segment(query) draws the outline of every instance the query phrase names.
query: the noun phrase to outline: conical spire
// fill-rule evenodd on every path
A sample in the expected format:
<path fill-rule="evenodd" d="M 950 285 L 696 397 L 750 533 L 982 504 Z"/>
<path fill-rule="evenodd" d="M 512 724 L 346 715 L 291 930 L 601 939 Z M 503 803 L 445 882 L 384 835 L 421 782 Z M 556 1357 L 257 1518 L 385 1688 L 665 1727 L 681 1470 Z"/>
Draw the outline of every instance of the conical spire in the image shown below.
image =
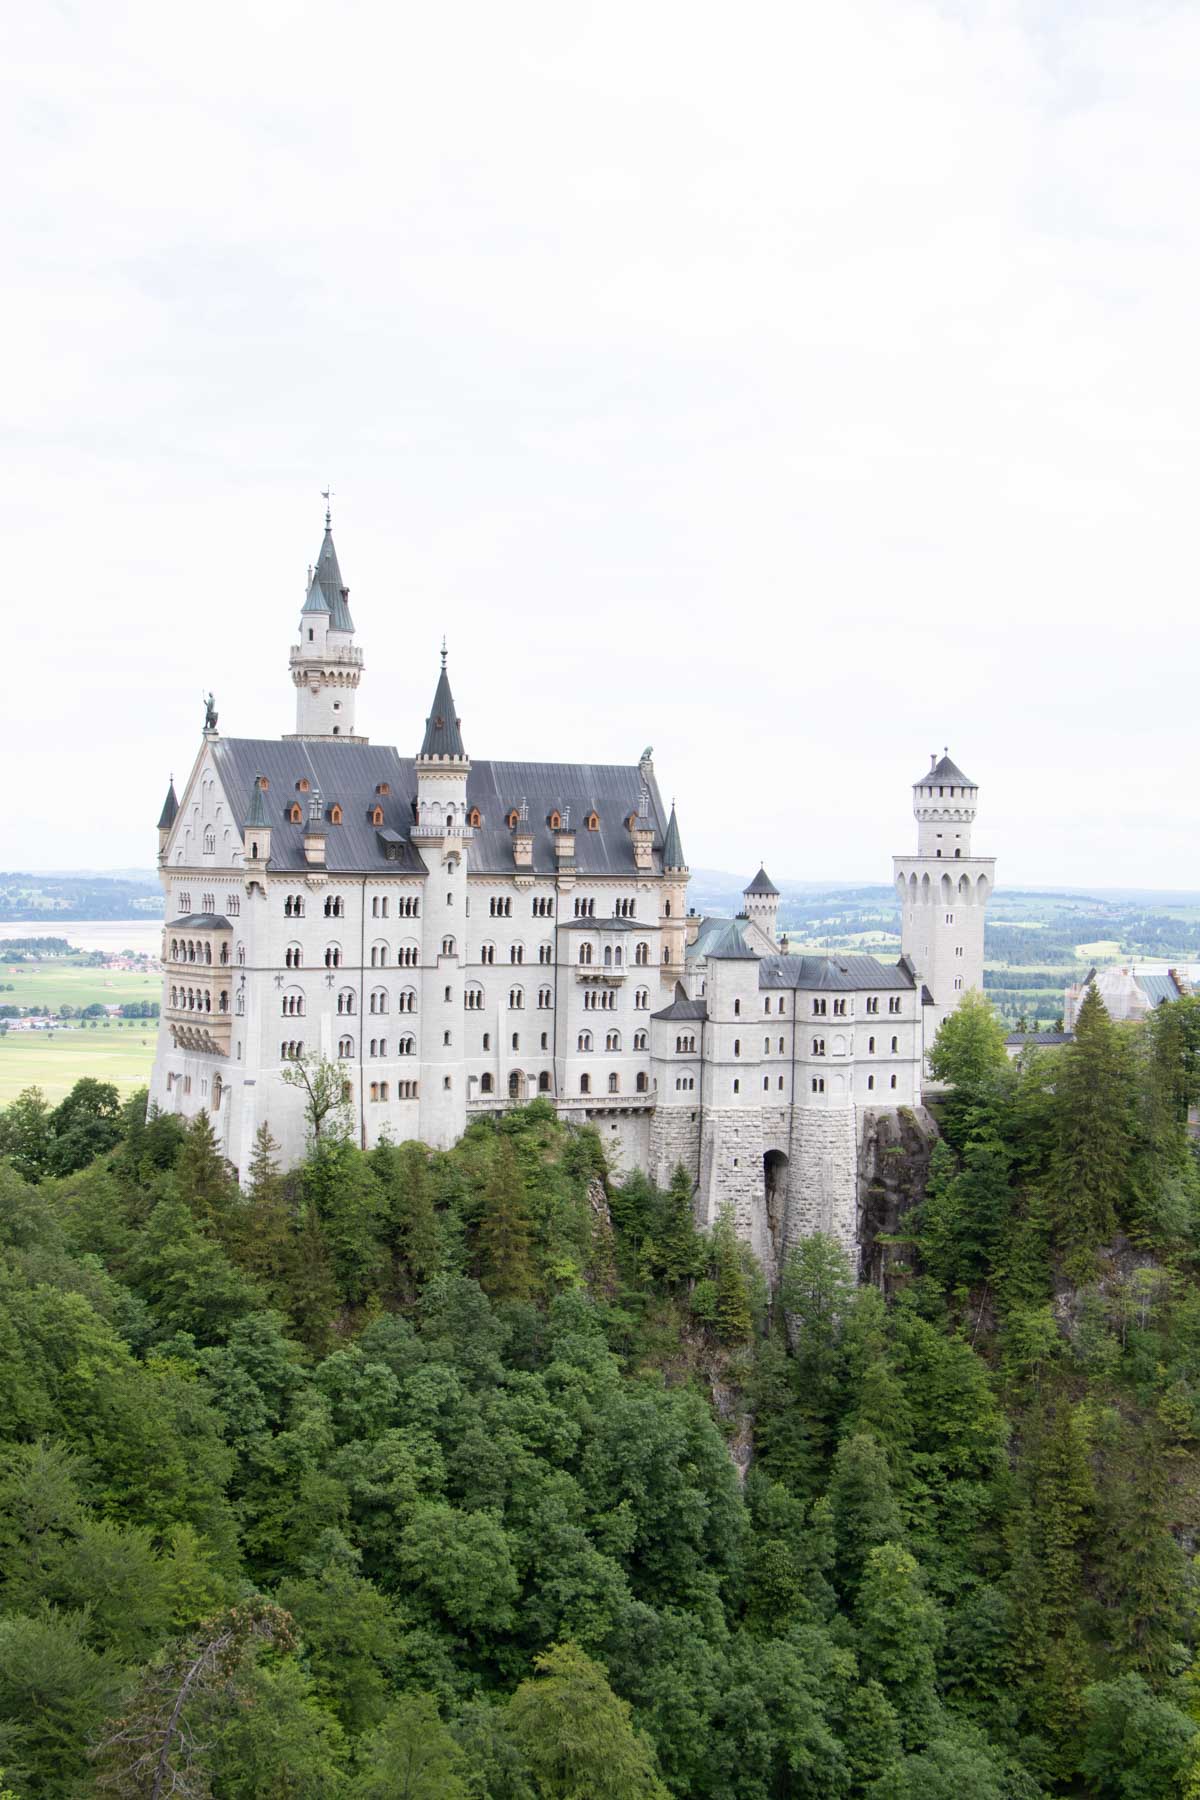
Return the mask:
<path fill-rule="evenodd" d="M 258 777 L 255 782 L 248 814 L 245 824 L 245 829 L 258 828 L 267 828 L 269 824 L 265 806 L 265 798 L 262 783 L 262 778 Z"/>
<path fill-rule="evenodd" d="M 310 586 L 302 612 L 306 614 L 318 613 L 331 614 L 331 608 L 320 582 L 317 572 L 313 570 L 311 574 Z"/>
<path fill-rule="evenodd" d="M 330 616 L 330 630 L 353 633 L 354 627 L 348 605 L 348 589 L 343 582 L 332 537 L 330 512 L 327 507 L 324 537 L 314 572 L 314 587 L 318 585 Z M 304 610 L 320 610 L 312 604 L 312 590 Z"/>
<path fill-rule="evenodd" d="M 174 822 L 179 810 L 177 798 L 173 782 L 173 777 L 171 777 L 166 797 L 164 801 L 157 828 L 161 831 L 169 830 Z"/>
<path fill-rule="evenodd" d="M 673 803 L 663 847 L 663 869 L 686 869 L 687 865 L 682 848 L 674 801 Z"/>
<path fill-rule="evenodd" d="M 760 866 L 756 875 L 743 891 L 744 895 L 771 896 L 779 896 L 779 891 L 767 875 L 764 866 Z"/>
<path fill-rule="evenodd" d="M 426 729 L 420 753 L 421 757 L 467 758 L 448 678 L 446 663 L 447 652 L 444 641 L 441 653 L 442 662 L 431 713 L 427 718 Z"/>

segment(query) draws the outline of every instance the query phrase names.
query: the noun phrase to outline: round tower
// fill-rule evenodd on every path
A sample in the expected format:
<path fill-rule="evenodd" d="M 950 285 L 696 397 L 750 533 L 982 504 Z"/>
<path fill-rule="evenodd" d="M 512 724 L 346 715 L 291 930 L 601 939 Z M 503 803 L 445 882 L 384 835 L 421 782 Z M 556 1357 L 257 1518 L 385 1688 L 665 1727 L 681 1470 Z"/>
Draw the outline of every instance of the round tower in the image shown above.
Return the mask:
<path fill-rule="evenodd" d="M 306 597 L 300 618 L 300 642 L 290 648 L 289 663 L 296 694 L 296 738 L 348 738 L 361 743 L 367 740 L 355 737 L 355 699 L 363 668 L 363 651 L 354 644 L 354 626 L 348 603 L 349 590 L 343 582 L 332 537 L 330 510 L 326 508 L 324 537 L 315 568 L 311 570 Z"/>
<path fill-rule="evenodd" d="M 970 856 L 971 832 L 978 801 L 978 786 L 962 773 L 950 759 L 946 750 L 940 760 L 932 752 L 930 770 L 914 784 L 913 812 L 918 822 L 918 854 L 942 860 L 959 860 Z"/>
<path fill-rule="evenodd" d="M 743 892 L 743 911 L 748 920 L 759 927 L 773 945 L 775 944 L 779 901 L 779 891 L 767 875 L 762 866 Z"/>
<path fill-rule="evenodd" d="M 685 967 L 686 939 L 686 901 L 689 872 L 682 846 L 674 799 L 662 847 L 662 887 L 660 893 L 660 922 L 662 950 L 661 979 L 664 986 L 671 988 L 682 978 Z"/>

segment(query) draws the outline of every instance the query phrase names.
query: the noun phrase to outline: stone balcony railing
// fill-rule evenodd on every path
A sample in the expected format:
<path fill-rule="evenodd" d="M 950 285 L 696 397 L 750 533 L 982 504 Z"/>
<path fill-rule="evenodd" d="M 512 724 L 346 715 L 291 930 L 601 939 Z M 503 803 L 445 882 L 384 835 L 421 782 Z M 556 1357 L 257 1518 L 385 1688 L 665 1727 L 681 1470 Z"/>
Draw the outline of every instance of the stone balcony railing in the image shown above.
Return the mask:
<path fill-rule="evenodd" d="M 361 668 L 364 656 L 363 650 L 357 646 L 322 647 L 312 644 L 291 646 L 289 654 L 290 666 L 305 663 L 340 665 Z"/>
<path fill-rule="evenodd" d="M 584 984 L 604 984 L 613 985 L 621 983 L 631 971 L 624 965 L 575 964 L 574 968 L 577 981 Z"/>
<path fill-rule="evenodd" d="M 433 819 L 420 823 L 414 823 L 410 829 L 410 839 L 415 842 L 426 842 L 444 839 L 455 839 L 465 842 L 473 839 L 476 830 L 469 825 L 457 823 L 448 826 L 443 819 L 439 820 Z"/>
<path fill-rule="evenodd" d="M 229 1013 L 210 1013 L 168 1006 L 165 1012 L 165 1019 L 176 1047 L 202 1053 L 226 1056 L 231 1052 L 232 1019 Z"/>

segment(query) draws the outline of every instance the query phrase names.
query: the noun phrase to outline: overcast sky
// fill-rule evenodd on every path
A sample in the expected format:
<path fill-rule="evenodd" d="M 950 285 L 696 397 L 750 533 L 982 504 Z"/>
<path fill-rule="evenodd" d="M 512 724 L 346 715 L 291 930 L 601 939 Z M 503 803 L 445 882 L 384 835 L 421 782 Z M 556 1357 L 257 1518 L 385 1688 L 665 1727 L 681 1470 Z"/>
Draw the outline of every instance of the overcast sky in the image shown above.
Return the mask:
<path fill-rule="evenodd" d="M 914 838 L 910 785 L 944 743 L 982 789 L 975 848 L 998 855 L 1000 882 L 1200 887 L 1195 791 L 1200 121 L 1200 9 L 1168 4 L 667 3 L 279 4 L 47 4 L 8 11 L 0 115 L 5 174 L 3 501 L 7 561 L 2 867 L 152 866 L 165 781 L 190 770 L 210 686 L 228 734 L 275 736 L 295 723 L 287 660 L 332 481 L 335 537 L 365 658 L 358 729 L 409 754 L 419 745 L 444 631 L 467 750 L 483 758 L 632 762 L 648 742 L 692 864 L 803 879 L 883 879 Z"/>

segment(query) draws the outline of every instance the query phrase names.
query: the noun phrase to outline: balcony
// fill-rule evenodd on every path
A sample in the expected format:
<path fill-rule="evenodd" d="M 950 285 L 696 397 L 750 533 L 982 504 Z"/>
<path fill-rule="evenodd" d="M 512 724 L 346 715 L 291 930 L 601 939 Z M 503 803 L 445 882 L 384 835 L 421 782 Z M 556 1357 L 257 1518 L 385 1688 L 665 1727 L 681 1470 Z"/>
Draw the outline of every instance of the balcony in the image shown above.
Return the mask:
<path fill-rule="evenodd" d="M 617 985 L 624 981 L 629 972 L 628 967 L 623 965 L 581 964 L 573 964 L 577 982 L 586 985 Z"/>
<path fill-rule="evenodd" d="M 228 1012 L 206 1012 L 184 1007 L 167 1005 L 164 1016 L 176 1048 L 207 1054 L 229 1056 L 231 1044 L 232 1020 Z"/>
<path fill-rule="evenodd" d="M 315 664 L 358 668 L 362 668 L 364 653 L 360 647 L 351 646 L 322 648 L 314 644 L 291 646 L 289 653 L 289 666 Z"/>
<path fill-rule="evenodd" d="M 424 819 L 412 825 L 409 836 L 412 842 L 434 842 L 446 840 L 457 840 L 465 843 L 475 836 L 475 828 L 455 818 L 448 824 L 445 813 L 430 809 Z"/>

